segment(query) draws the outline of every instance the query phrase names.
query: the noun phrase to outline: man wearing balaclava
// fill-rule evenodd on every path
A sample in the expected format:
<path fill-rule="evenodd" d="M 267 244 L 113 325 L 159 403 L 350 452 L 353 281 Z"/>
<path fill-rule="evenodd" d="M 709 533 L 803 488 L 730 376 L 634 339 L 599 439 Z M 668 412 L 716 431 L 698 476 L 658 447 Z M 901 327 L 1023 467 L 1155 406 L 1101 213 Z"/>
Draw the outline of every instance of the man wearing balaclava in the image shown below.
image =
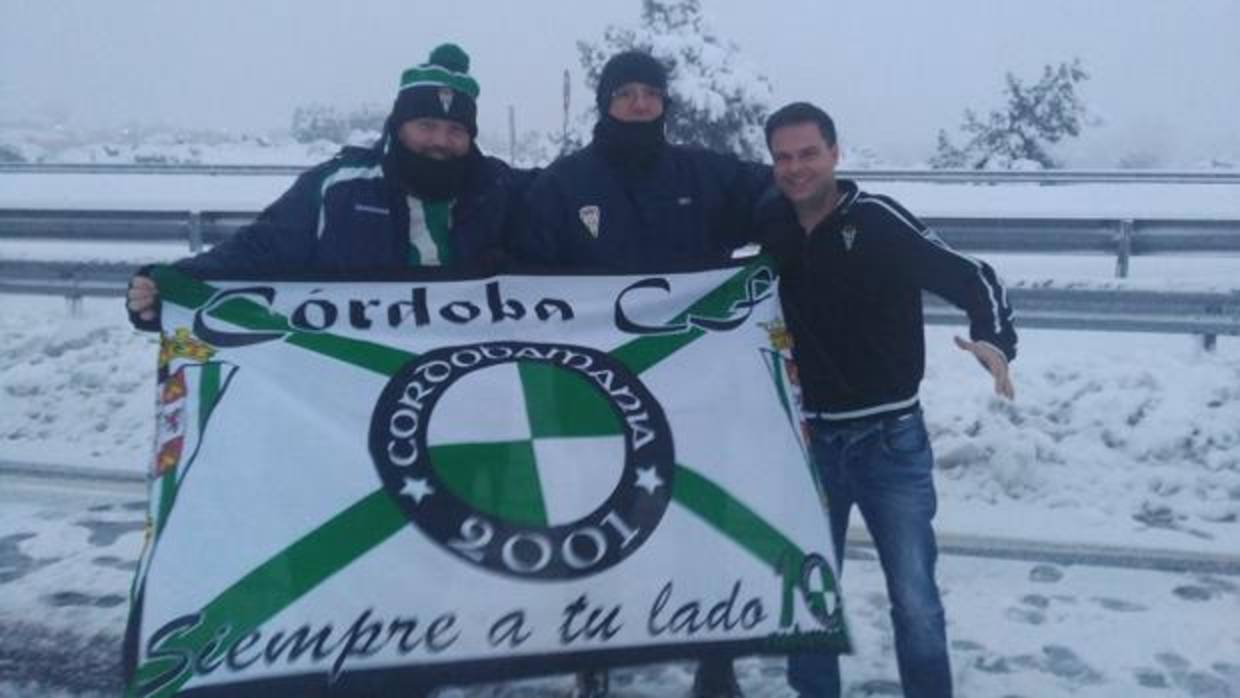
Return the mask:
<path fill-rule="evenodd" d="M 668 143 L 665 133 L 666 113 L 675 107 L 668 94 L 668 71 L 655 57 L 640 51 L 627 51 L 614 56 L 603 66 L 595 95 L 599 114 L 590 145 L 558 160 L 536 177 L 527 195 L 523 221 L 513 252 L 520 259 L 564 269 L 634 273 L 672 271 L 728 262 L 734 249 L 753 240 L 757 203 L 771 182 L 769 167 L 743 162 L 734 156 Z M 694 698 L 737 698 L 741 695 L 729 660 L 713 658 L 700 663 L 693 687 Z M 600 698 L 609 692 L 606 670 L 578 673 L 575 698 Z"/>
<path fill-rule="evenodd" d="M 432 51 L 427 61 L 403 71 L 394 105 L 381 139 L 373 148 L 346 147 L 336 157 L 307 171 L 252 223 L 208 251 L 175 263 L 175 267 L 196 275 L 257 275 L 277 273 L 390 271 L 413 267 L 438 266 L 485 269 L 499 259 L 512 222 L 517 190 L 526 174 L 510 170 L 501 160 L 483 155 L 475 145 L 478 84 L 469 73 L 469 56 L 455 44 L 444 44 Z M 158 329 L 158 293 L 153 281 L 141 272 L 131 280 L 127 302 L 133 323 L 141 329 Z"/>
<path fill-rule="evenodd" d="M 539 175 L 527 193 L 525 217 L 515 246 L 519 257 L 562 268 L 608 270 L 613 272 L 672 270 L 728 261 L 733 249 L 752 241 L 755 203 L 771 182 L 768 167 L 743 162 L 734 156 L 667 142 L 665 131 L 667 113 L 676 107 L 668 91 L 668 71 L 655 57 L 640 51 L 627 51 L 613 56 L 602 68 L 595 96 L 599 115 L 590 145 L 555 162 Z"/>

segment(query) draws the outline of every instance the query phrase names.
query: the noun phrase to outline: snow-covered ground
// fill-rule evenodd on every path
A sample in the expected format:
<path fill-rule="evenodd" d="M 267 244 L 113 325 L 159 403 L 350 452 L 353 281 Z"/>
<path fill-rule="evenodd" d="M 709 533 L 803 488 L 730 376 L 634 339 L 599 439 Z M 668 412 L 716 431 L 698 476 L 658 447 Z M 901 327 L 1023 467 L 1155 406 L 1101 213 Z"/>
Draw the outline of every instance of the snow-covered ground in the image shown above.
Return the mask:
<path fill-rule="evenodd" d="M 949 340 L 957 328 L 928 328 L 927 374 L 922 395 L 937 455 L 940 532 L 1240 556 L 1240 338 L 1221 337 L 1214 352 L 1187 336 L 1023 330 L 1015 370 L 1017 397 L 1011 404 L 991 396 L 988 377 Z M 944 556 L 941 568 L 959 695 L 966 696 L 1240 696 L 1240 578 Z M 72 464 L 142 472 L 152 445 L 155 341 L 128 328 L 119 300 L 86 300 L 76 313 L 57 298 L 0 296 L 0 462 Z M 130 571 L 140 543 L 141 506 L 124 497 L 54 501 L 28 496 L 0 475 L 0 637 L 0 696 L 42 694 L 23 683 L 23 649 L 53 647 L 106 664 L 122 624 Z M 1240 218 L 1240 191 L 1232 187 L 950 187 L 912 184 L 880 187 L 923 215 L 1070 215 Z M 96 177 L 49 186 L 43 175 L 0 177 L 0 207 L 258 208 L 286 187 L 287 178 Z M 844 578 L 858 653 L 845 666 L 852 696 L 898 694 L 881 574 L 866 550 L 856 549 Z M 1131 284 L 1161 287 L 1240 286 L 1240 258 L 1185 256 L 1134 259 Z M 1012 255 L 988 257 L 1009 281 L 1110 281 L 1115 261 L 1105 257 Z M 0 257 L 156 260 L 181 256 L 180 248 L 152 246 L 99 247 L 9 242 L 0 245 Z M 692 674 L 676 664 L 625 671 L 616 678 L 619 698 L 684 695 Z M 743 661 L 740 679 L 749 696 L 787 696 L 779 660 Z M 494 688 L 451 689 L 450 695 L 551 696 L 567 691 L 568 679 L 559 677 Z M 62 684 L 81 691 L 99 683 Z"/>
<path fill-rule="evenodd" d="M 1010 403 L 992 396 L 986 374 L 949 340 L 958 328 L 928 327 L 928 367 L 922 395 L 936 449 L 941 503 L 939 522 L 944 530 L 1048 540 L 1110 543 L 1240 553 L 1240 340 L 1222 337 L 1213 351 L 1203 351 L 1198 337 L 1027 330 L 1022 333 L 1015 371 L 1017 399 Z M 87 299 L 75 315 L 62 299 L 0 295 L 0 461 L 65 463 L 142 472 L 153 441 L 155 339 L 128 328 L 120 300 Z"/>
<path fill-rule="evenodd" d="M 941 558 L 939 580 L 948 610 L 948 626 L 957 694 L 966 698 L 1080 696 L 1111 698 L 1160 697 L 1224 698 L 1240 695 L 1240 636 L 1234 624 L 1240 605 L 1240 583 L 1232 576 L 1169 573 L 946 556 Z M 141 540 L 143 501 L 131 496 L 95 495 L 94 499 L 48 501 L 26 490 L 0 490 L 0 629 L 0 696 L 107 696 L 119 693 L 118 650 L 129 580 Z M 871 551 L 854 547 L 846 563 L 847 602 L 856 653 L 843 661 L 848 697 L 899 695 L 887 603 L 880 571 Z M 679 698 L 688 694 L 693 666 L 679 663 L 626 668 L 613 673 L 615 698 Z M 439 698 L 563 698 L 573 685 L 569 676 L 555 676 L 500 685 L 447 688 Z M 738 678 L 748 698 L 790 698 L 781 658 L 749 658 L 737 663 Z"/>
<path fill-rule="evenodd" d="M 1017 401 L 1008 403 L 991 396 L 988 379 L 971 359 L 951 346 L 952 328 L 929 328 L 928 370 L 923 397 L 938 457 L 939 531 L 1026 539 L 1212 552 L 1227 555 L 1240 553 L 1240 341 L 1222 337 L 1212 353 L 1191 337 L 1025 330 L 1016 369 Z M 944 557 L 942 569 L 961 695 L 1240 696 L 1240 580 L 1233 578 Z M 147 464 L 152 436 L 154 340 L 127 328 L 119 300 L 88 300 L 76 315 L 59 299 L 0 296 L 0 460 L 81 464 L 140 472 Z M 48 503 L 4 500 L 0 514 L 0 626 L 22 621 L 70 632 L 71 639 L 44 638 L 46 643 L 80 642 L 97 634 L 114 639 L 122 627 L 130 564 L 139 550 L 141 512 L 117 500 L 83 512 Z M 856 695 L 891 695 L 895 674 L 881 575 L 876 564 L 861 551 L 844 576 L 859 653 L 845 665 Z M 651 667 L 627 673 L 620 697 L 682 695 L 692 677 L 678 668 Z M 787 696 L 777 660 L 754 660 L 742 665 L 742 681 L 752 696 Z M 549 695 L 568 686 L 561 678 L 503 688 L 500 695 Z"/>
<path fill-rule="evenodd" d="M 331 156 L 341 146 L 324 140 L 305 143 L 295 141 L 286 131 L 260 134 L 142 127 L 90 131 L 59 126 L 0 123 L 0 143 L 29 163 L 143 164 L 251 164 L 260 162 L 266 164 L 308 165 Z M 358 133 L 351 143 L 373 142 L 376 134 Z"/>
<path fill-rule="evenodd" d="M 876 182 L 862 184 L 868 191 L 889 194 L 919 216 L 966 216 L 1128 218 L 1240 219 L 1240 184 L 1190 184 L 1174 185 L 1137 183 L 1052 185 L 1033 184 L 975 185 L 903 182 Z M 192 210 L 257 211 L 273 201 L 293 182 L 293 176 L 278 175 L 34 174 L 7 173 L 0 177 L 0 204 L 1 208 Z"/>

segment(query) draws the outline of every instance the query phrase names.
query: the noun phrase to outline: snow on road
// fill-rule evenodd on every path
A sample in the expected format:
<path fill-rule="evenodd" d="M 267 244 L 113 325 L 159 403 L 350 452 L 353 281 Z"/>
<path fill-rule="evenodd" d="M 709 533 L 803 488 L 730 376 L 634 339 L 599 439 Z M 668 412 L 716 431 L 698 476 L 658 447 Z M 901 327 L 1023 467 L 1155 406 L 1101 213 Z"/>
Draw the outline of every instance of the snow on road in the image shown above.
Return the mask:
<path fill-rule="evenodd" d="M 1025 330 L 1016 370 L 1017 401 L 1010 403 L 992 397 L 987 376 L 949 341 L 956 328 L 930 328 L 923 399 L 936 450 L 941 532 L 1225 553 L 1240 552 L 1240 341 L 1222 337 L 1215 352 L 1205 352 L 1193 337 Z M 960 695 L 1240 696 L 1240 578 L 1041 564 L 944 556 L 941 569 Z M 118 300 L 88 300 L 75 316 L 61 299 L 0 296 L 0 460 L 64 463 L 142 471 L 152 442 L 154 339 L 128 329 Z M 43 647 L 76 647 L 66 656 L 97 662 L 110 658 L 122 628 L 131 568 L 140 546 L 142 513 L 137 501 L 81 501 L 76 505 L 0 495 L 0 638 L 0 694 L 22 695 L 39 670 L 13 643 L 33 632 Z M 890 631 L 880 572 L 866 551 L 858 548 L 846 566 L 845 586 L 859 652 L 845 664 L 853 695 L 897 695 Z M 686 667 L 662 665 L 631 670 L 617 678 L 619 697 L 683 695 L 692 677 Z M 741 680 L 749 696 L 787 696 L 781 661 L 756 659 L 742 663 Z M 462 696 L 559 696 L 569 685 L 560 677 L 490 689 L 451 689 Z M 115 689 L 79 681 L 66 690 Z"/>
<path fill-rule="evenodd" d="M 1190 696 L 1198 698 L 1240 695 L 1240 636 L 1233 622 L 1240 610 L 1240 579 L 1215 575 L 1183 574 L 945 556 L 940 565 L 940 581 L 948 611 L 955 679 L 960 696 Z M 128 584 L 142 540 L 143 501 L 96 495 L 79 497 L 75 503 L 14 502 L 0 494 L 0 618 L 0 696 L 45 695 L 59 690 L 71 695 L 115 694 L 119 689 L 119 643 L 125 615 Z M 854 547 L 844 568 L 856 653 L 843 663 L 849 696 L 899 695 L 884 582 L 872 552 Z M 692 680 L 692 665 L 678 662 L 619 670 L 613 680 L 617 698 L 651 698 L 686 695 Z M 567 694 L 572 679 L 556 676 L 501 685 L 448 688 L 441 698 L 555 698 Z M 777 658 L 749 658 L 738 663 L 739 681 L 749 698 L 785 698 L 794 694 L 786 687 L 783 661 Z"/>
<path fill-rule="evenodd" d="M 1008 403 L 992 396 L 986 375 L 949 340 L 960 328 L 928 328 L 928 367 L 922 395 L 937 454 L 941 528 L 946 530 L 1038 539 L 1130 544 L 1136 540 L 1154 547 L 1240 551 L 1240 341 L 1223 337 L 1214 352 L 1203 351 L 1197 337 L 1024 330 L 1015 369 L 1017 401 Z M 62 463 L 142 471 L 152 443 L 155 339 L 128 328 L 118 300 L 87 300 L 81 314 L 72 317 L 61 299 L 0 296 L 0 460 Z"/>

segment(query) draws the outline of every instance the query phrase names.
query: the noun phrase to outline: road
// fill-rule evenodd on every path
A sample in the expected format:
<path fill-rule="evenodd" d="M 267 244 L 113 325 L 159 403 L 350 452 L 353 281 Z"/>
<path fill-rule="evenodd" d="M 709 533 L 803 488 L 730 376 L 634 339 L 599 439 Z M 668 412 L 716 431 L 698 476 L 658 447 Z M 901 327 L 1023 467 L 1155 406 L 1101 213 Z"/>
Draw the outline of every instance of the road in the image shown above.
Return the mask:
<path fill-rule="evenodd" d="M 960 696 L 1007 695 L 1174 696 L 1240 698 L 1240 631 L 1234 621 L 1240 614 L 1240 560 L 1227 556 L 1005 540 L 944 533 L 939 577 L 948 611 L 955 674 Z M 142 483 L 134 475 L 66 468 L 53 472 L 0 462 L 0 696 L 44 695 L 58 691 L 71 695 L 112 695 L 120 691 L 119 650 L 130 577 L 141 545 L 144 511 Z M 898 695 L 889 618 L 881 571 L 863 536 L 850 547 L 844 578 L 850 623 L 858 653 L 844 661 L 850 696 Z M 690 666 L 681 664 L 620 669 L 613 680 L 620 698 L 685 695 L 691 680 Z M 449 689 L 449 698 L 558 698 L 569 688 L 568 678 L 556 677 L 500 686 Z M 781 660 L 761 657 L 738 664 L 740 682 L 750 698 L 788 697 Z"/>

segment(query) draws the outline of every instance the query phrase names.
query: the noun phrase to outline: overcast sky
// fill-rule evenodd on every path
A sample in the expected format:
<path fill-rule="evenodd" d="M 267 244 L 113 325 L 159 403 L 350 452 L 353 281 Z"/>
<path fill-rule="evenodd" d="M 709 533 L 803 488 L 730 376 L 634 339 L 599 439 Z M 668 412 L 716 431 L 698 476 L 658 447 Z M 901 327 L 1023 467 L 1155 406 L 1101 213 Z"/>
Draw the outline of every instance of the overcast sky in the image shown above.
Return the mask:
<path fill-rule="evenodd" d="M 390 104 L 401 69 L 422 61 L 436 42 L 456 40 L 473 56 L 473 72 L 481 84 L 480 127 L 498 142 L 506 136 L 507 105 L 515 105 L 519 130 L 559 128 L 562 70 L 574 70 L 574 109 L 591 101 L 580 84 L 575 41 L 599 38 L 608 23 L 637 24 L 640 1 L 527 0 L 523 2 L 388 0 L 200 0 L 0 0 L 0 120 L 55 118 L 77 125 L 114 126 L 134 122 L 257 131 L 287 127 L 295 106 L 318 101 L 347 108 L 363 103 Z M 1080 164 L 1104 166 L 1126 156 L 1160 156 L 1181 162 L 1240 155 L 1240 0 L 867 0 L 863 1 L 775 0 L 760 2 L 702 0 L 716 33 L 733 41 L 774 86 L 776 103 L 809 98 L 836 116 L 845 144 L 870 147 L 889 160 L 917 160 L 932 153 L 938 128 L 958 126 L 966 106 L 985 112 L 1000 105 L 1005 71 L 1035 80 L 1043 65 L 1080 57 L 1091 77 L 1081 92 L 1101 123 L 1066 155 Z"/>

